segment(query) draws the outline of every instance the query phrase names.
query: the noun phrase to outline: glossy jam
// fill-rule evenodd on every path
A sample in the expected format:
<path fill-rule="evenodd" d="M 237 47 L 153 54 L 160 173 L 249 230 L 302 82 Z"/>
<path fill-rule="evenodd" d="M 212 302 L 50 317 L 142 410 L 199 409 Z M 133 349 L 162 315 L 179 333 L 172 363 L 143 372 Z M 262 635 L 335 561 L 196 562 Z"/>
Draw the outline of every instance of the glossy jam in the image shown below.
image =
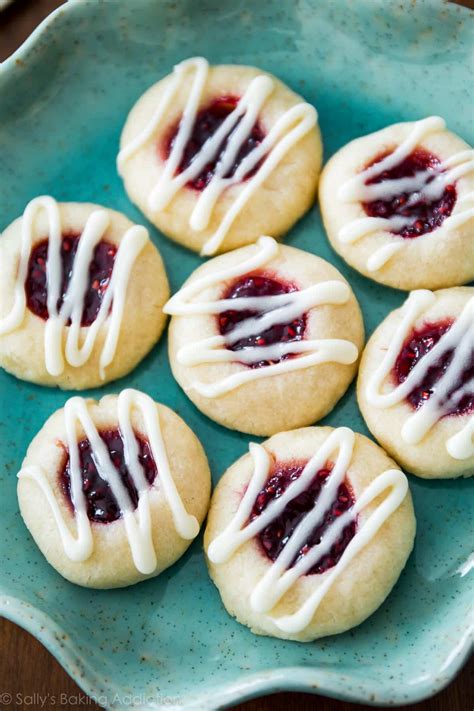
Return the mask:
<path fill-rule="evenodd" d="M 394 379 L 396 384 L 402 383 L 416 364 L 425 356 L 449 329 L 453 322 L 449 320 L 440 322 L 424 324 L 423 328 L 413 331 L 406 341 L 396 361 L 393 373 Z M 437 384 L 452 360 L 455 350 L 449 350 L 429 369 L 423 378 L 409 395 L 407 399 L 411 406 L 416 410 L 436 391 Z M 449 409 L 448 415 L 463 414 L 474 412 L 474 388 L 471 388 L 470 393 L 466 393 L 453 408 Z M 448 399 L 461 387 L 474 378 L 474 352 L 471 360 L 460 373 L 455 385 L 448 394 Z"/>
<path fill-rule="evenodd" d="M 226 347 L 230 350 L 237 351 L 251 347 L 260 347 L 280 343 L 299 341 L 303 339 L 306 325 L 306 315 L 302 315 L 289 323 L 277 324 L 252 336 L 241 339 Z M 228 299 L 247 297 L 262 297 L 290 293 L 297 290 L 295 286 L 262 274 L 256 274 L 243 277 L 233 283 L 221 298 Z M 243 320 L 256 315 L 255 311 L 236 311 L 228 310 L 218 315 L 218 325 L 221 336 L 228 334 Z M 286 354 L 276 361 L 261 360 L 248 366 L 253 368 L 265 366 L 289 358 L 292 354 Z"/>
<path fill-rule="evenodd" d="M 274 562 L 287 543 L 294 530 L 307 513 L 312 510 L 331 471 L 332 465 L 327 463 L 326 468 L 319 471 L 307 489 L 287 504 L 283 512 L 268 525 L 257 537 L 263 553 Z M 250 518 L 252 520 L 261 514 L 272 500 L 279 498 L 293 481 L 300 476 L 306 463 L 297 462 L 293 463 L 276 464 L 265 486 L 257 496 Z M 336 497 L 325 513 L 322 521 L 311 533 L 292 562 L 291 567 L 295 565 L 313 546 L 317 544 L 330 524 L 354 504 L 354 498 L 348 484 L 344 482 L 338 488 Z M 341 535 L 328 553 L 319 559 L 307 574 L 320 574 L 336 565 L 350 541 L 356 533 L 357 525 L 355 521 L 345 527 Z"/>
<path fill-rule="evenodd" d="M 365 211 L 370 217 L 387 218 L 398 216 L 410 217 L 412 222 L 399 230 L 392 230 L 392 232 L 406 238 L 414 238 L 432 231 L 441 226 L 445 219 L 451 215 L 456 201 L 456 190 L 454 185 L 446 185 L 443 194 L 438 200 L 432 201 L 421 196 L 415 203 L 407 207 L 407 202 L 410 196 L 408 193 L 402 193 L 387 200 L 378 200 L 363 204 Z M 440 162 L 438 158 L 422 149 L 416 149 L 398 165 L 367 181 L 366 185 L 377 184 L 387 180 L 394 180 L 407 177 L 413 177 L 416 173 L 428 170 L 433 174 L 431 180 L 441 173 Z M 374 161 L 368 167 L 379 162 L 389 154 L 383 154 Z"/>
<path fill-rule="evenodd" d="M 89 440 L 84 438 L 78 444 L 82 483 L 82 489 L 86 497 L 88 517 L 90 521 L 100 523 L 110 523 L 120 518 L 122 514 L 108 484 L 99 476 Z M 130 496 L 135 509 L 138 504 L 138 494 L 125 462 L 123 441 L 119 429 L 99 432 L 106 445 L 113 463 L 119 473 L 120 477 Z M 146 478 L 151 486 L 157 474 L 157 470 L 148 441 L 136 436 L 139 452 L 139 460 L 142 466 Z M 67 456 L 64 467 L 60 475 L 60 484 L 67 499 L 72 508 L 69 456 Z"/>
<path fill-rule="evenodd" d="M 237 106 L 239 98 L 232 96 L 225 96 L 217 99 L 197 114 L 192 133 L 185 147 L 177 172 L 181 173 L 190 165 L 205 143 L 218 129 L 227 117 Z M 248 137 L 241 146 L 231 167 L 223 177 L 228 178 L 232 177 L 243 159 L 257 146 L 264 140 L 265 133 L 257 120 Z M 216 167 L 236 126 L 222 141 L 213 160 L 206 165 L 198 176 L 188 183 L 188 186 L 201 192 L 208 185 L 214 174 Z M 164 159 L 168 158 L 174 143 L 179 127 L 179 123 L 171 129 L 164 146 Z M 254 169 L 246 174 L 244 179 L 251 177 L 261 164 L 261 160 Z"/>
<path fill-rule="evenodd" d="M 95 247 L 89 269 L 88 285 L 85 295 L 81 326 L 90 326 L 96 318 L 110 280 L 117 250 L 116 246 L 101 240 Z M 45 320 L 49 317 L 47 305 L 47 283 L 46 266 L 48 254 L 49 240 L 44 240 L 36 245 L 32 251 L 30 257 L 25 285 L 26 296 L 28 308 L 36 315 Z M 62 279 L 60 294 L 57 304 L 58 311 L 61 306 L 71 278 L 80 235 L 63 235 L 61 247 Z"/>

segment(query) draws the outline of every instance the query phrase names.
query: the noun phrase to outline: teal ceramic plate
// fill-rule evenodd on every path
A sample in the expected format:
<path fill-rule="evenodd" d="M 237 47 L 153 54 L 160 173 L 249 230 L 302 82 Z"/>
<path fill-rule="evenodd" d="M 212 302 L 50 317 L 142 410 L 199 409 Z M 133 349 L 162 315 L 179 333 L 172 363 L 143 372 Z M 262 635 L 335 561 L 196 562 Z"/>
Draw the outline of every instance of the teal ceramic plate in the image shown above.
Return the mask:
<path fill-rule="evenodd" d="M 468 10 L 438 2 L 317 0 L 138 0 L 74 1 L 54 12 L 0 71 L 0 215 L 4 226 L 21 213 L 28 199 L 46 192 L 61 200 L 95 201 L 123 211 L 138 223 L 144 219 L 128 200 L 114 168 L 118 139 L 127 111 L 143 91 L 185 57 L 204 54 L 212 62 L 253 64 L 275 73 L 318 108 L 327 157 L 352 138 L 395 122 L 441 113 L 454 131 L 472 143 L 473 129 L 469 119 L 470 55 L 473 39 Z M 21 521 L 15 493 L 16 475 L 29 442 L 51 412 L 64 404 L 69 394 L 22 383 L 2 372 L 0 376 L 0 469 L 1 483 L 2 613 L 34 634 L 55 656 L 82 688 L 109 708 L 214 708 L 256 695 L 285 689 L 304 690 L 372 704 L 400 704 L 415 701 L 438 691 L 454 676 L 468 653 L 470 588 L 467 576 L 469 514 L 467 481 L 428 482 L 410 478 L 419 526 L 415 550 L 395 590 L 374 616 L 351 632 L 307 645 L 257 637 L 228 617 L 206 572 L 199 539 L 179 562 L 159 578 L 128 589 L 108 592 L 90 591 L 68 584 L 45 562 Z M 191 405 L 170 376 L 165 338 L 131 376 L 104 389 L 109 393 L 128 385 L 142 389 L 179 412 L 199 436 L 208 453 L 215 482 L 231 462 L 246 451 L 249 438 L 214 425 Z M 294 228 L 287 241 L 329 259 L 349 278 L 361 303 L 369 333 L 405 296 L 366 280 L 344 265 L 328 246 L 316 208 Z M 165 260 L 174 291 L 201 260 L 168 241 L 148 224 Z M 366 432 L 351 390 L 325 422 Z"/>

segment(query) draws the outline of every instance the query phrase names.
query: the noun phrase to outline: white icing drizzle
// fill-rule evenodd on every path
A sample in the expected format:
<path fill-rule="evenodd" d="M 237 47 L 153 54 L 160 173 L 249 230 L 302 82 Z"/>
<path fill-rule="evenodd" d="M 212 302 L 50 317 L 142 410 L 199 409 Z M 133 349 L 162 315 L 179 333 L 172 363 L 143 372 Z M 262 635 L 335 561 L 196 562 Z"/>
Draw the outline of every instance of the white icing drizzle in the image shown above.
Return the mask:
<path fill-rule="evenodd" d="M 388 470 L 379 475 L 363 492 L 352 507 L 345 512 L 326 529 L 319 543 L 311 548 L 293 567 L 289 567 L 310 534 L 323 521 L 325 513 L 335 499 L 339 485 L 343 482 L 352 458 L 355 437 L 353 431 L 343 427 L 334 430 L 305 466 L 300 476 L 292 482 L 280 497 L 271 501 L 260 515 L 247 524 L 257 496 L 269 477 L 270 467 L 270 456 L 263 446 L 251 442 L 250 453 L 254 462 L 254 470 L 247 489 L 234 516 L 228 525 L 209 545 L 207 555 L 214 564 L 226 563 L 240 546 L 258 534 L 283 512 L 287 504 L 307 488 L 318 471 L 324 467 L 329 457 L 337 452 L 336 460 L 331 473 L 327 479 L 313 508 L 307 513 L 294 530 L 285 546 L 251 593 L 250 604 L 255 612 L 265 613 L 270 612 L 292 586 L 315 565 L 320 558 L 328 553 L 343 531 L 366 507 L 388 489 L 388 494 L 367 519 L 359 523 L 358 529 L 335 566 L 319 576 L 319 585 L 298 610 L 290 615 L 272 619 L 279 628 L 288 633 L 298 633 L 309 625 L 322 600 L 334 583 L 354 558 L 373 538 L 382 525 L 401 504 L 408 490 L 408 484 L 405 475 L 400 470 Z"/>
<path fill-rule="evenodd" d="M 87 502 L 83 491 L 78 444 L 77 426 L 81 425 L 90 444 L 99 476 L 108 483 L 121 512 L 134 563 L 138 571 L 144 574 L 152 573 L 156 569 L 157 561 L 153 544 L 150 505 L 150 485 L 146 479 L 139 457 L 138 445 L 131 423 L 133 408 L 139 409 L 144 420 L 145 431 L 157 469 L 160 486 L 171 510 L 176 531 L 184 539 L 193 539 L 198 534 L 199 524 L 195 517 L 187 513 L 172 477 L 161 431 L 158 412 L 154 401 L 145 394 L 133 389 L 125 389 L 119 394 L 117 402 L 118 424 L 124 447 L 125 462 L 139 497 L 136 509 L 111 459 L 106 445 L 101 438 L 88 409 L 88 401 L 78 396 L 69 399 L 64 406 L 67 446 L 69 456 L 71 491 L 76 527 L 76 536 L 72 533 L 45 472 L 41 466 L 26 466 L 18 473 L 18 478 L 29 478 L 36 482 L 45 496 L 53 514 L 66 555 L 73 561 L 82 562 L 90 557 L 94 548 L 92 527 L 87 515 Z"/>
<path fill-rule="evenodd" d="M 100 330 L 105 324 L 107 332 L 99 363 L 101 379 L 105 379 L 105 369 L 113 361 L 120 332 L 128 282 L 134 262 L 148 240 L 148 232 L 143 226 L 134 225 L 124 234 L 116 254 L 111 278 L 95 320 L 86 330 L 81 325 L 85 295 L 87 290 L 89 268 L 95 248 L 110 224 L 110 216 L 106 210 L 98 209 L 93 211 L 88 218 L 81 236 L 74 261 L 72 273 L 64 299 L 59 312 L 56 305 L 60 296 L 62 278 L 61 252 L 62 232 L 59 206 L 51 196 L 40 196 L 28 203 L 23 215 L 20 260 L 14 288 L 14 300 L 10 311 L 0 322 L 0 334 L 10 333 L 20 326 L 25 316 L 26 304 L 25 282 L 33 243 L 34 224 L 39 212 L 45 210 L 48 220 L 48 255 L 46 268 L 48 293 L 47 302 L 49 317 L 45 324 L 44 341 L 45 364 L 48 373 L 56 377 L 64 371 L 63 344 L 65 340 L 65 356 L 69 366 L 80 367 L 89 360 Z"/>
<path fill-rule="evenodd" d="M 454 354 L 449 365 L 436 384 L 436 390 L 419 408 L 405 420 L 401 430 L 401 436 L 404 442 L 411 445 L 417 445 L 437 422 L 453 408 L 464 396 L 473 391 L 474 381 L 468 381 L 448 397 L 461 373 L 468 363 L 472 361 L 474 350 L 474 296 L 469 299 L 460 315 L 427 354 L 419 360 L 409 373 L 406 379 L 395 388 L 388 390 L 382 387 L 394 366 L 405 341 L 416 321 L 436 300 L 435 294 L 427 290 L 418 290 L 412 292 L 402 308 L 402 319 L 378 367 L 368 381 L 366 392 L 368 402 L 376 408 L 388 408 L 402 402 L 423 379 L 429 368 L 437 363 L 446 351 L 454 350 Z M 468 420 L 459 432 L 449 438 L 446 443 L 447 452 L 455 459 L 466 459 L 474 455 L 474 443 L 472 438 L 474 431 L 474 416 Z"/>
<path fill-rule="evenodd" d="M 216 167 L 214 175 L 199 197 L 189 220 L 190 227 L 197 232 L 205 230 L 210 223 L 216 203 L 226 189 L 239 183 L 263 160 L 256 172 L 241 188 L 232 204 L 224 215 L 217 229 L 204 245 L 200 254 L 210 256 L 218 250 L 235 220 L 250 198 L 288 152 L 317 122 L 317 113 L 314 107 L 303 102 L 294 106 L 281 115 L 262 142 L 243 159 L 232 177 L 224 177 L 234 162 L 242 146 L 248 138 L 264 104 L 273 91 L 274 83 L 269 76 L 261 75 L 254 78 L 235 108 L 206 142 L 190 164 L 183 172 L 176 174 L 193 129 L 208 75 L 209 65 L 203 57 L 189 59 L 175 66 L 173 74 L 149 123 L 141 132 L 120 151 L 117 160 L 118 171 L 123 175 L 123 167 L 127 160 L 151 140 L 162 122 L 174 97 L 181 87 L 190 81 L 189 74 L 193 72 L 188 98 L 174 143 L 159 180 L 148 196 L 149 209 L 156 213 L 166 209 L 178 191 L 200 174 L 206 165 L 216 159 L 217 152 L 225 138 L 230 136 Z"/>
<path fill-rule="evenodd" d="M 444 130 L 446 126 L 445 121 L 439 117 L 433 116 L 416 122 L 408 136 L 394 151 L 379 162 L 367 168 L 343 184 L 338 191 L 338 197 L 343 202 L 369 202 L 377 200 L 386 200 L 406 192 L 411 193 L 404 207 L 410 207 L 422 199 L 434 202 L 441 198 L 446 186 L 474 170 L 474 150 L 461 151 L 444 160 L 436 169 L 421 170 L 412 177 L 388 180 L 376 184 L 366 185 L 367 181 L 402 163 L 428 134 Z M 342 244 L 353 244 L 363 238 L 382 231 L 398 231 L 415 222 L 417 218 L 413 216 L 394 215 L 390 218 L 368 217 L 356 219 L 346 225 L 339 231 L 338 238 Z M 391 242 L 376 249 L 367 261 L 367 269 L 372 272 L 379 270 L 397 253 L 411 241 L 392 234 Z M 443 221 L 441 227 L 445 229 L 455 229 L 474 216 L 474 193 L 470 192 L 458 197 L 456 203 L 468 203 L 464 209 L 453 213 Z"/>
<path fill-rule="evenodd" d="M 253 380 L 308 367 L 323 362 L 353 363 L 358 358 L 358 349 L 351 341 L 340 339 L 324 339 L 295 341 L 262 346 L 250 347 L 233 352 L 225 347 L 243 338 L 258 334 L 276 324 L 289 322 L 303 314 L 309 309 L 322 304 L 345 304 L 350 295 L 349 287 L 342 281 L 325 281 L 302 290 L 280 295 L 261 297 L 244 297 L 206 302 L 193 301 L 194 297 L 205 289 L 249 273 L 265 265 L 277 255 L 279 247 L 273 237 L 261 236 L 256 244 L 257 250 L 252 256 L 233 266 L 205 276 L 184 287 L 172 297 L 164 307 L 164 312 L 173 315 L 218 314 L 228 310 L 240 311 L 250 310 L 258 312 L 255 316 L 243 320 L 228 334 L 208 337 L 180 348 L 176 356 L 180 364 L 191 366 L 205 363 L 228 362 L 251 364 L 263 360 L 275 360 L 287 353 L 302 355 L 259 368 L 243 369 L 219 380 L 208 384 L 196 381 L 191 385 L 195 390 L 206 397 L 217 397 Z"/>

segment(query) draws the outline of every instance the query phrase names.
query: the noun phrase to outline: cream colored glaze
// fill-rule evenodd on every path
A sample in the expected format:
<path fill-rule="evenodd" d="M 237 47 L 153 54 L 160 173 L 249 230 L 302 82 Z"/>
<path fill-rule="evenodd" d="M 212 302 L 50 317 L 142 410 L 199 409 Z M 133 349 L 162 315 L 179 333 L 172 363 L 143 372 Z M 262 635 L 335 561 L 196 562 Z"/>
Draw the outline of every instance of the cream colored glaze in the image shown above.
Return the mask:
<path fill-rule="evenodd" d="M 184 287 L 172 297 L 164 307 L 164 312 L 173 315 L 218 314 L 230 309 L 236 311 L 252 310 L 259 313 L 255 316 L 242 320 L 229 334 L 212 336 L 180 348 L 177 354 L 178 362 L 187 366 L 220 362 L 240 362 L 248 365 L 263 360 L 275 360 L 288 353 L 299 355 L 291 358 L 259 368 L 241 370 L 210 384 L 194 381 L 192 387 L 203 396 L 213 398 L 231 391 L 243 384 L 254 380 L 309 367 L 318 363 L 333 362 L 351 364 L 358 358 L 358 349 L 352 342 L 342 339 L 315 339 L 273 344 L 269 346 L 256 346 L 234 351 L 225 348 L 243 338 L 258 334 L 275 324 L 289 322 L 303 314 L 308 310 L 322 304 L 345 304 L 351 293 L 345 282 L 333 280 L 319 283 L 302 290 L 280 295 L 261 297 L 245 297 L 204 302 L 193 301 L 200 292 L 209 287 L 249 273 L 265 265 L 277 255 L 279 247 L 273 238 L 264 235 L 257 242 L 257 252 L 242 262 L 199 279 Z"/>
<path fill-rule="evenodd" d="M 446 187 L 474 170 L 474 150 L 460 151 L 442 162 L 438 168 L 419 171 L 415 176 L 389 180 L 370 185 L 365 184 L 382 173 L 395 167 L 405 160 L 423 139 L 428 135 L 445 129 L 446 125 L 443 119 L 433 116 L 414 123 L 413 128 L 405 140 L 391 153 L 382 160 L 359 173 L 340 187 L 338 197 L 343 202 L 369 202 L 377 200 L 386 200 L 406 192 L 411 194 L 406 203 L 406 207 L 416 204 L 421 198 L 432 202 L 440 199 Z M 417 221 L 415 216 L 407 217 L 396 215 L 389 218 L 367 217 L 354 220 L 346 225 L 340 231 L 338 237 L 343 244 L 353 244 L 362 238 L 381 231 L 394 232 Z M 393 234 L 391 243 L 377 248 L 367 261 L 367 269 L 372 272 L 381 268 L 410 241 Z M 458 198 L 459 203 L 468 203 L 464 209 L 449 216 L 442 224 L 443 229 L 455 229 L 474 216 L 474 193 L 468 193 Z"/>
<path fill-rule="evenodd" d="M 87 514 L 87 503 L 82 488 L 82 481 L 77 434 L 77 424 L 81 425 L 90 443 L 99 476 L 108 483 L 120 509 L 135 566 L 140 573 L 149 574 L 155 570 L 157 561 L 153 545 L 150 503 L 150 487 L 140 463 L 138 446 L 131 422 L 133 408 L 140 410 L 144 420 L 146 433 L 157 469 L 160 486 L 171 510 L 177 532 L 184 539 L 194 539 L 199 531 L 199 524 L 195 517 L 187 513 L 172 478 L 165 446 L 161 432 L 158 412 L 154 401 L 145 394 L 133 389 L 125 389 L 119 394 L 117 402 L 118 425 L 124 444 L 125 461 L 138 494 L 138 506 L 135 510 L 132 501 L 111 459 L 106 445 L 100 436 L 89 412 L 87 400 L 77 396 L 69 399 L 64 406 L 64 416 L 67 435 L 66 445 L 69 456 L 71 496 L 73 502 L 76 527 L 76 537 L 71 532 L 45 473 L 41 466 L 27 466 L 19 472 L 18 477 L 31 479 L 36 482 L 45 496 L 50 507 L 66 554 L 73 561 L 80 562 L 89 559 L 94 547 L 92 529 Z"/>
<path fill-rule="evenodd" d="M 474 344 L 474 297 L 469 299 L 461 314 L 425 356 L 421 358 L 410 372 L 407 378 L 395 388 L 387 389 L 384 385 L 395 364 L 404 343 L 416 321 L 435 301 L 435 294 L 427 290 L 419 290 L 411 293 L 402 309 L 402 318 L 384 355 L 380 364 L 368 381 L 366 392 L 368 403 L 377 408 L 388 408 L 403 401 L 423 379 L 426 373 L 432 365 L 436 364 L 446 351 L 454 350 L 454 355 L 448 367 L 437 383 L 435 391 L 416 412 L 407 417 L 401 431 L 401 436 L 404 442 L 411 445 L 417 445 L 431 429 L 457 402 L 474 388 L 474 382 L 467 382 L 447 398 L 459 377 L 460 372 L 472 356 Z M 454 459 L 466 459 L 474 454 L 474 443 L 472 437 L 474 429 L 474 416 L 458 432 L 447 440 L 446 449 Z"/>
<path fill-rule="evenodd" d="M 44 355 L 47 372 L 56 377 L 64 371 L 64 355 L 69 365 L 79 368 L 89 360 L 100 329 L 105 325 L 107 332 L 99 363 L 101 378 L 105 380 L 105 369 L 114 359 L 122 321 L 128 282 L 135 261 L 149 239 L 147 230 L 141 226 L 134 225 L 124 234 L 115 257 L 111 278 L 95 320 L 88 328 L 81 327 L 85 296 L 88 285 L 88 275 L 95 248 L 102 238 L 110 223 L 110 217 L 106 210 L 98 209 L 91 213 L 82 232 L 74 262 L 72 273 L 62 305 L 58 311 L 57 305 L 60 295 L 62 280 L 61 247 L 62 229 L 59 205 L 50 195 L 34 198 L 27 206 L 22 219 L 22 235 L 19 265 L 14 288 L 14 300 L 10 311 L 0 322 L 0 334 L 10 333 L 18 328 L 23 321 L 27 307 L 26 303 L 25 282 L 32 248 L 35 221 L 39 211 L 45 210 L 48 218 L 48 255 L 46 267 L 48 291 L 47 304 L 49 317 L 45 323 L 44 338 Z M 65 354 L 62 348 L 65 341 Z"/>
<path fill-rule="evenodd" d="M 365 508 L 388 489 L 389 493 L 357 530 L 337 564 L 326 572 L 319 575 L 320 583 L 300 608 L 290 615 L 272 619 L 279 628 L 289 633 L 301 632 L 309 625 L 321 602 L 335 581 L 359 552 L 371 541 L 383 524 L 404 500 L 408 487 L 406 476 L 400 470 L 388 470 L 379 475 L 365 490 L 350 509 L 343 514 L 327 528 L 319 544 L 315 545 L 291 568 L 291 563 L 313 530 L 322 522 L 325 513 L 335 498 L 339 485 L 343 482 L 352 457 L 355 438 L 353 431 L 345 427 L 334 430 L 305 466 L 300 476 L 292 482 L 280 497 L 271 501 L 260 515 L 248 523 L 256 498 L 269 476 L 271 463 L 268 453 L 263 446 L 251 443 L 249 447 L 254 463 L 254 472 L 233 518 L 225 529 L 209 544 L 207 554 L 211 562 L 217 565 L 226 562 L 241 545 L 257 535 L 284 511 L 287 504 L 306 489 L 318 471 L 323 468 L 330 457 L 337 453 L 334 466 L 314 506 L 298 524 L 277 559 L 272 563 L 251 594 L 250 603 L 253 610 L 263 613 L 269 613 L 301 576 L 306 574 L 322 556 L 328 553 L 346 526 L 356 519 Z"/>
<path fill-rule="evenodd" d="M 195 57 L 175 65 L 173 74 L 149 123 L 144 130 L 120 151 L 117 160 L 118 171 L 122 174 L 125 163 L 141 148 L 152 140 L 178 90 L 185 84 L 190 83 L 189 95 L 169 157 L 165 161 L 163 172 L 148 196 L 149 207 L 154 213 L 166 209 L 176 194 L 199 175 L 207 164 L 214 161 L 224 139 L 228 138 L 212 179 L 200 195 L 188 223 L 197 232 L 203 231 L 209 225 L 216 204 L 222 194 L 228 187 L 239 184 L 263 160 L 256 172 L 241 188 L 234 201 L 223 217 L 216 231 L 204 244 L 201 255 L 212 255 L 218 250 L 232 225 L 250 198 L 288 152 L 317 122 L 317 113 L 314 107 L 302 102 L 294 106 L 281 115 L 260 144 L 253 149 L 242 161 L 232 177 L 224 177 L 233 163 L 242 146 L 248 138 L 258 118 L 259 113 L 274 88 L 273 80 L 267 75 L 259 75 L 252 81 L 234 109 L 202 147 L 188 167 L 178 174 L 177 170 L 194 126 L 210 67 L 204 58 Z"/>

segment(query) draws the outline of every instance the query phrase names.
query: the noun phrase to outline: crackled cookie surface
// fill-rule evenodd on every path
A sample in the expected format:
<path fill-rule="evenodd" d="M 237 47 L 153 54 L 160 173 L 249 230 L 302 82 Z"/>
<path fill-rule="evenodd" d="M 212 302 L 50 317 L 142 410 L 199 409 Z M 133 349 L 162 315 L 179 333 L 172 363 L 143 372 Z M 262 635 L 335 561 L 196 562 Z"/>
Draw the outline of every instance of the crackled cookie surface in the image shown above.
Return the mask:
<path fill-rule="evenodd" d="M 183 554 L 197 534 L 207 511 L 210 493 L 210 473 L 205 454 L 196 436 L 174 412 L 139 391 L 128 389 L 117 395 L 107 395 L 98 402 L 77 397 L 69 399 L 63 408 L 52 415 L 31 443 L 19 474 L 18 495 L 21 514 L 36 543 L 50 564 L 67 579 L 84 587 L 107 588 L 126 586 L 157 575 L 172 564 Z"/>
<path fill-rule="evenodd" d="M 192 58 L 177 65 L 173 72 L 148 90 L 132 109 L 123 130 L 117 164 L 130 198 L 156 226 L 172 239 L 202 254 L 211 255 L 251 243 L 264 233 L 281 236 L 308 210 L 314 201 L 321 164 L 322 150 L 316 110 L 274 77 L 253 67 L 235 66 L 209 66 L 204 58 Z"/>
<path fill-rule="evenodd" d="M 369 429 L 386 450 L 407 470 L 425 478 L 448 478 L 474 475 L 474 289 L 466 286 L 432 292 L 424 289 L 412 292 L 402 307 L 390 314 L 375 331 L 368 343 L 362 357 L 358 381 L 358 402 Z"/>
<path fill-rule="evenodd" d="M 188 396 L 201 411 L 224 426 L 253 434 L 266 435 L 315 422 L 329 412 L 346 390 L 356 372 L 358 357 L 364 342 L 363 324 L 359 306 L 348 284 L 334 267 L 314 255 L 279 244 L 271 237 L 263 237 L 255 244 L 215 258 L 197 269 L 164 308 L 166 312 L 173 315 L 169 332 L 169 354 L 173 374 Z"/>
<path fill-rule="evenodd" d="M 386 598 L 399 576 L 412 549 L 416 525 L 407 479 L 385 452 L 371 441 L 347 428 L 312 427 L 277 434 L 262 444 L 250 444 L 250 453 L 242 457 L 227 470 L 213 494 L 204 541 L 210 574 L 229 613 L 255 633 L 305 642 L 350 629 L 371 615 Z"/>
<path fill-rule="evenodd" d="M 459 137 L 447 130 L 444 120 L 438 117 L 430 117 L 419 121 L 393 125 L 377 132 L 352 141 L 335 154 L 325 167 L 321 177 L 319 195 L 324 224 L 332 246 L 352 266 L 363 274 L 383 284 L 406 290 L 421 288 L 435 289 L 465 284 L 474 278 L 474 258 L 472 250 L 472 236 L 474 229 L 474 150 Z"/>
<path fill-rule="evenodd" d="M 28 204 L 22 217 L 14 221 L 3 233 L 0 240 L 0 365 L 17 377 L 44 385 L 73 389 L 95 387 L 122 376 L 134 368 L 158 340 L 166 323 L 162 308 L 169 295 L 168 281 L 160 255 L 149 239 L 147 229 L 132 223 L 122 214 L 96 205 L 77 203 L 57 203 L 52 197 L 43 196 L 34 199 Z"/>

